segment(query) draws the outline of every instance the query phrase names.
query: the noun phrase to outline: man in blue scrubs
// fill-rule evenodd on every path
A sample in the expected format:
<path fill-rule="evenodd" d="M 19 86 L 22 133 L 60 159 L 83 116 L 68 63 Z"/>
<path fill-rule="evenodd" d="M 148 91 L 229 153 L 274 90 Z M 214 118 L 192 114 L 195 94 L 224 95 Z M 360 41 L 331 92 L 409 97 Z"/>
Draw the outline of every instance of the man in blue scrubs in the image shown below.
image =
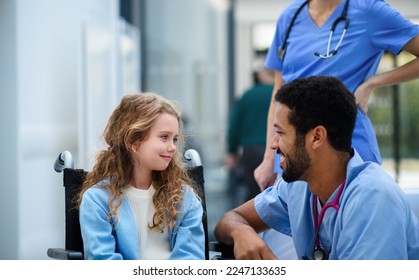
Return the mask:
<path fill-rule="evenodd" d="M 410 206 L 406 196 L 394 180 L 376 163 L 363 161 L 351 144 L 357 113 L 355 98 L 338 78 L 323 76 L 313 76 L 308 78 L 298 78 L 287 84 L 283 85 L 275 96 L 274 124 L 275 134 L 269 147 L 278 151 L 281 156 L 282 179 L 253 199 L 225 214 L 216 226 L 215 235 L 220 242 L 234 245 L 234 251 L 236 259 L 276 259 L 275 255 L 258 234 L 270 228 L 287 235 L 292 236 L 298 259 L 419 259 L 419 223 Z"/>

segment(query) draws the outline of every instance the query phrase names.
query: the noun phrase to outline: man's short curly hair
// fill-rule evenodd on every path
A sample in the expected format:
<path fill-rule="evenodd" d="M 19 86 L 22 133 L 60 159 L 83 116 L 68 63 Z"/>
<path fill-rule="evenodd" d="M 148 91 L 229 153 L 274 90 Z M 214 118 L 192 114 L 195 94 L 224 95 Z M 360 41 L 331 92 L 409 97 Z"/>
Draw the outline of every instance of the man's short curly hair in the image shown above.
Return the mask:
<path fill-rule="evenodd" d="M 312 76 L 305 78 L 298 78 L 282 86 L 275 95 L 275 101 L 279 102 L 287 106 L 291 111 L 288 117 L 290 123 L 296 128 L 297 134 L 304 135 L 309 131 L 317 126 L 321 125 L 326 128 L 329 142 L 336 150 L 340 151 L 351 152 L 352 135 L 355 125 L 357 111 L 357 107 L 354 96 L 338 78 L 330 76 Z"/>

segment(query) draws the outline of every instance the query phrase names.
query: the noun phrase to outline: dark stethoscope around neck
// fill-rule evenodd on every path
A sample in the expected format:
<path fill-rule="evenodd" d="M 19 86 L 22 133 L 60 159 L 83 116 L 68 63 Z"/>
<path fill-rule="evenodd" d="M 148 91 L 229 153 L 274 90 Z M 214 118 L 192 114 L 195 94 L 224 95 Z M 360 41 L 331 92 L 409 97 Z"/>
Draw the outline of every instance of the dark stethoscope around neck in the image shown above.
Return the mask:
<path fill-rule="evenodd" d="M 318 52 L 315 52 L 314 55 L 324 59 L 328 58 L 332 58 L 337 52 L 341 44 L 346 33 L 346 31 L 349 25 L 349 20 L 347 17 L 347 13 L 349 2 L 349 0 L 346 0 L 343 10 L 340 16 L 333 23 L 330 31 L 329 36 L 327 47 L 326 54 L 323 55 Z M 278 50 L 278 57 L 284 62 L 286 51 L 286 44 L 295 21 L 298 16 L 303 8 L 310 2 L 307 0 L 300 6 L 294 15 L 287 29 L 284 40 L 281 47 Z M 334 32 L 337 24 L 344 21 L 344 28 L 338 43 L 335 48 L 331 52 L 330 49 L 331 43 Z"/>
<path fill-rule="evenodd" d="M 315 260 L 325 260 L 329 259 L 329 253 L 332 249 L 327 250 L 322 247 L 320 243 L 320 239 L 319 230 L 321 224 L 323 220 L 324 215 L 327 209 L 331 207 L 335 209 L 337 213 L 340 208 L 339 201 L 343 191 L 346 182 L 346 178 L 339 187 L 338 191 L 335 197 L 332 202 L 326 203 L 322 208 L 319 216 L 317 207 L 318 201 L 318 197 L 314 194 L 313 201 L 313 214 L 314 224 L 315 238 L 313 251 L 312 258 Z M 304 256 L 303 259 L 310 259 L 306 256 Z"/>

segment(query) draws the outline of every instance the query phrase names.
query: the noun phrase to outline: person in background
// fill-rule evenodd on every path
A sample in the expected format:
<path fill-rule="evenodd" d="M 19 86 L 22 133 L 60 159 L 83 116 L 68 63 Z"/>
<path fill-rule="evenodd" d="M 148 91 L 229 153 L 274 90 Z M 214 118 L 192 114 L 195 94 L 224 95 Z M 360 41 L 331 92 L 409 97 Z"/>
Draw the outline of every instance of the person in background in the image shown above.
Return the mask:
<path fill-rule="evenodd" d="M 226 165 L 232 172 L 240 170 L 243 177 L 243 183 L 246 190 L 245 201 L 253 198 L 260 192 L 258 185 L 254 177 L 253 172 L 262 160 L 265 149 L 267 125 L 266 121 L 268 114 L 269 107 L 274 81 L 273 71 L 265 68 L 263 64 L 266 56 L 259 56 L 255 61 L 253 67 L 253 86 L 245 91 L 241 97 L 235 102 L 230 115 L 227 136 L 227 154 L 225 160 Z M 236 187 L 232 197 L 239 195 Z M 239 201 L 240 205 L 244 201 Z"/>
<path fill-rule="evenodd" d="M 80 223 L 83 242 L 85 259 L 149 259 L 153 260 L 168 259 L 205 259 L 205 237 L 202 221 L 203 209 L 194 183 L 189 177 L 182 160 L 183 140 L 181 114 L 173 104 L 161 96 L 151 93 L 125 95 L 110 117 L 103 135 L 107 148 L 98 152 L 94 167 L 88 174 L 79 196 Z"/>
<path fill-rule="evenodd" d="M 358 111 L 354 96 L 339 79 L 329 76 L 313 76 L 306 78 L 298 78 L 282 86 L 275 96 L 274 119 L 273 123 L 275 135 L 271 140 L 270 148 L 277 150 L 281 157 L 282 178 L 274 186 L 270 187 L 253 199 L 225 214 L 216 226 L 215 235 L 218 241 L 234 245 L 235 259 L 276 259 L 275 255 L 261 238 L 258 233 L 270 228 L 293 237 L 298 259 L 313 259 L 354 260 L 367 259 L 374 260 L 419 259 L 419 222 L 410 205 L 406 195 L 392 178 L 377 163 L 363 160 L 355 148 L 351 147 L 352 137 Z"/>

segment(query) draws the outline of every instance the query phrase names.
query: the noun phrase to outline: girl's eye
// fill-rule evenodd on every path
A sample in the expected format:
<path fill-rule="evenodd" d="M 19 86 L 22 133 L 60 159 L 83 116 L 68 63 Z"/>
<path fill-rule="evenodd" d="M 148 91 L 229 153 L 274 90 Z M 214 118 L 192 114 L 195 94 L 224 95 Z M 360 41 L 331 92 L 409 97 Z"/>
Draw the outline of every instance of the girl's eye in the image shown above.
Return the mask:
<path fill-rule="evenodd" d="M 173 141 L 175 144 L 178 142 L 178 138 L 174 138 Z"/>
<path fill-rule="evenodd" d="M 167 140 L 168 138 L 168 136 L 166 135 L 161 135 L 163 136 L 159 136 L 164 140 Z"/>

